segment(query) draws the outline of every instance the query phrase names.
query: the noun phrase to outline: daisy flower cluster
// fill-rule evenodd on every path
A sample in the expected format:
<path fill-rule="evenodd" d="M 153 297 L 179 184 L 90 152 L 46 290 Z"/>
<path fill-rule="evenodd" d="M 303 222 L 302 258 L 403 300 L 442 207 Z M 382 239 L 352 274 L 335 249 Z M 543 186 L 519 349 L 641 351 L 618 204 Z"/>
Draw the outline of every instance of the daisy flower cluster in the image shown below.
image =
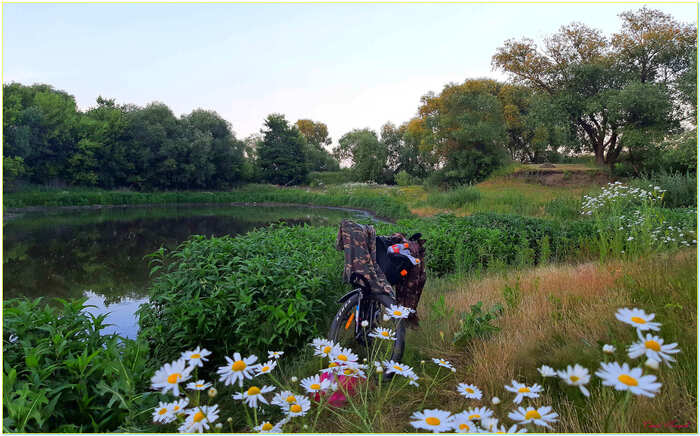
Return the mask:
<path fill-rule="evenodd" d="M 584 195 L 581 210 L 581 215 L 591 215 L 595 212 L 614 203 L 634 204 L 649 203 L 659 203 L 663 198 L 664 190 L 657 186 L 650 185 L 648 190 L 628 186 L 618 181 L 609 183 L 602 190 L 602 192 L 596 196 L 592 196 Z"/>

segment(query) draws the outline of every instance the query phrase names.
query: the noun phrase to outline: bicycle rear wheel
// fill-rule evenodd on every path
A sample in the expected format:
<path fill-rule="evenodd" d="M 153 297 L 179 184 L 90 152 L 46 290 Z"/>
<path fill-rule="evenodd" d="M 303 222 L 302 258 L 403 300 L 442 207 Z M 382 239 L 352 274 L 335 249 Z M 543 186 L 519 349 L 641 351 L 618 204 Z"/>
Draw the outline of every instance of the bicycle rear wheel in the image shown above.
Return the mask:
<path fill-rule="evenodd" d="M 329 338 L 343 347 L 350 348 L 362 359 L 367 358 L 369 364 L 373 363 L 369 359 L 380 360 L 392 360 L 399 362 L 404 352 L 406 325 L 405 320 L 392 318 L 384 319 L 385 307 L 379 300 L 369 296 L 360 301 L 360 295 L 356 294 L 344 302 L 334 317 L 329 330 Z M 393 333 L 395 340 L 388 340 L 371 337 L 368 335 L 378 329 L 384 329 Z M 365 328 L 361 328 L 361 322 L 366 320 L 370 324 Z"/>

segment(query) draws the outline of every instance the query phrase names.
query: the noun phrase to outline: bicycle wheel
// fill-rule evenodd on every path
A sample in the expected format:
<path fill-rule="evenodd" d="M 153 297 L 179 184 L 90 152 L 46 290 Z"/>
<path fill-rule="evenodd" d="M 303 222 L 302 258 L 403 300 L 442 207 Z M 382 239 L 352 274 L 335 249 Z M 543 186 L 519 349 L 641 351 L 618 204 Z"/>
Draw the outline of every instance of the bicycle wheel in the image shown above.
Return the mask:
<path fill-rule="evenodd" d="M 403 354 L 405 345 L 405 335 L 406 327 L 404 319 L 384 318 L 385 306 L 378 300 L 370 296 L 363 298 L 360 302 L 360 295 L 356 294 L 344 302 L 334 317 L 329 330 L 329 338 L 343 347 L 350 348 L 361 358 L 380 360 L 392 360 L 399 362 Z M 395 335 L 395 341 L 378 339 L 368 336 L 378 328 L 389 330 Z M 367 328 L 362 328 L 360 323 L 365 320 L 369 322 Z"/>

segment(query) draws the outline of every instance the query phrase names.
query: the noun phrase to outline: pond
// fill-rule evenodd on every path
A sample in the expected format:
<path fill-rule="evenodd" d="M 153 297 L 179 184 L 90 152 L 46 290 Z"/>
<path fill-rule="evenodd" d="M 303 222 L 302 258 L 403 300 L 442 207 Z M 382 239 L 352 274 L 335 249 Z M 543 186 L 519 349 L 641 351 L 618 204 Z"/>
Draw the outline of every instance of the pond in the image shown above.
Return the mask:
<path fill-rule="evenodd" d="M 172 206 L 120 207 L 41 211 L 6 215 L 3 224 L 3 298 L 30 297 L 87 298 L 90 312 L 96 314 L 109 313 L 106 322 L 113 324 L 102 331 L 106 334 L 114 332 L 133 339 L 139 331 L 134 313 L 139 305 L 145 301 L 149 284 L 149 268 L 147 255 L 162 247 L 173 249 L 193 235 L 217 236 L 241 234 L 256 228 L 278 222 L 285 222 L 292 225 L 337 225 L 343 218 L 368 219 L 369 215 L 360 211 L 310 207 L 224 206 L 220 205 L 192 206 Z"/>

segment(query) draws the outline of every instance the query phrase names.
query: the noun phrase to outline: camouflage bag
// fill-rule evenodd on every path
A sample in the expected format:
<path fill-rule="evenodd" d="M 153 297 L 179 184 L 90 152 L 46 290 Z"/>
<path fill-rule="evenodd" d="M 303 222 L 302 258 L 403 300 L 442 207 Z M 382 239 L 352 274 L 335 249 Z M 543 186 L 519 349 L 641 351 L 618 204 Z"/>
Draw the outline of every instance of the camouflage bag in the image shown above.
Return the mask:
<path fill-rule="evenodd" d="M 418 326 L 419 320 L 417 315 L 417 308 L 426 280 L 426 274 L 423 260 L 425 256 L 424 239 L 421 239 L 421 234 L 415 234 L 408 241 L 402 233 L 393 233 L 389 239 L 395 243 L 402 244 L 410 251 L 410 255 L 415 259 L 415 263 L 409 262 L 404 264 L 410 267 L 401 270 L 400 274 L 403 278 L 393 285 L 396 291 L 398 304 L 412 309 L 416 312 L 412 313 L 407 320 L 409 324 L 414 327 Z"/>

